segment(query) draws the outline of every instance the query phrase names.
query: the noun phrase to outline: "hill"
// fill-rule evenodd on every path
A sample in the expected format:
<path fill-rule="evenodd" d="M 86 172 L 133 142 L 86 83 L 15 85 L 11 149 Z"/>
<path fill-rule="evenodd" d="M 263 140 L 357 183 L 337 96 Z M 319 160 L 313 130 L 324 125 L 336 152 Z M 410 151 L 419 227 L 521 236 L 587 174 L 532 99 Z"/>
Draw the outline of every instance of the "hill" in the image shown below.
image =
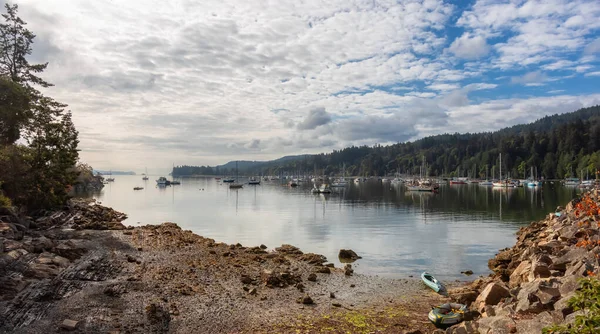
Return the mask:
<path fill-rule="evenodd" d="M 418 174 L 424 160 L 426 164 L 426 174 L 432 175 L 484 177 L 488 175 L 498 177 L 499 164 L 498 157 L 502 152 L 502 174 L 520 178 L 529 174 L 531 168 L 537 169 L 539 175 L 547 179 L 592 175 L 600 168 L 600 105 L 562 114 L 547 116 L 529 124 L 518 125 L 492 132 L 458 134 L 444 134 L 427 137 L 415 141 L 385 146 L 354 146 L 324 154 L 292 156 L 271 161 L 253 162 L 238 162 L 240 174 L 257 174 L 270 175 L 304 173 L 311 174 L 316 165 L 319 174 L 335 175 L 341 173 L 342 165 L 346 166 L 346 175 L 360 175 L 369 176 L 399 173 Z M 200 168 L 213 173 L 197 173 L 201 174 L 230 174 L 235 168 L 235 162 L 230 162 L 217 168 L 188 166 L 174 168 L 175 174 L 187 169 Z"/>

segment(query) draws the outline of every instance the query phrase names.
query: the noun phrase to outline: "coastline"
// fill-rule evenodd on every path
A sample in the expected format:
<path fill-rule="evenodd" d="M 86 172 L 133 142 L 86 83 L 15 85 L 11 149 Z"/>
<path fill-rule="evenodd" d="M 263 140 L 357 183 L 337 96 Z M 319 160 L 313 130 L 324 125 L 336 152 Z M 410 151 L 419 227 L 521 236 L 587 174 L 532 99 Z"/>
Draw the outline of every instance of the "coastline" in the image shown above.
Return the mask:
<path fill-rule="evenodd" d="M 251 247 L 224 244 L 183 230 L 173 223 L 135 227 L 126 227 L 120 223 L 126 216 L 111 209 L 75 200 L 69 210 L 54 213 L 29 224 L 16 239 L 2 245 L 3 255 L 0 310 L 0 332 L 11 331 L 18 333 L 47 333 L 49 328 L 57 332 L 66 320 L 74 320 L 76 330 L 84 332 L 161 333 L 211 332 L 216 333 L 297 332 L 336 332 L 368 333 L 373 331 L 400 333 L 409 330 L 430 331 L 431 326 L 426 317 L 431 305 L 448 300 L 427 289 L 419 279 L 393 279 L 354 274 L 351 269 L 330 267 L 322 255 L 305 253 L 290 244 L 269 248 L 263 245 Z"/>
<path fill-rule="evenodd" d="M 396 279 L 354 274 L 351 268 L 334 268 L 322 255 L 306 253 L 291 245 L 246 247 L 240 244 L 226 244 L 185 231 L 173 223 L 132 227 L 121 225 L 126 215 L 88 201 L 72 201 L 70 207 L 34 221 L 5 212 L 0 228 L 0 332 L 41 333 L 70 329 L 82 332 L 145 333 L 181 333 L 200 332 L 223 333 L 309 333 L 330 332 L 347 333 L 497 333 L 534 333 L 549 325 L 572 323 L 577 313 L 567 307 L 567 301 L 576 291 L 578 278 L 599 273 L 600 235 L 596 221 L 599 212 L 581 213 L 582 202 L 597 208 L 600 200 L 596 190 L 572 201 L 557 215 L 550 213 L 547 218 L 519 229 L 515 246 L 500 251 L 488 264 L 494 273 L 466 283 L 450 284 L 448 299 L 426 288 L 419 279 Z M 471 310 L 462 323 L 446 330 L 436 329 L 426 318 L 431 306 L 455 300 L 469 305 Z M 582 237 L 594 241 L 581 248 Z"/>

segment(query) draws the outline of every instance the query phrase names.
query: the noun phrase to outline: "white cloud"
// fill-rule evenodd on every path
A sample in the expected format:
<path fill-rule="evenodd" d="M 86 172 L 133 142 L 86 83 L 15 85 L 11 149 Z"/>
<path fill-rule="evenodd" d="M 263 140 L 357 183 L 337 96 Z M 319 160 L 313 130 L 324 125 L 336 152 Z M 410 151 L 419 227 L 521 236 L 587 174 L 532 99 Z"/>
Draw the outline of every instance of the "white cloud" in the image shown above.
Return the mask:
<path fill-rule="evenodd" d="M 326 112 L 325 108 L 317 108 L 309 111 L 309 112 L 305 119 L 300 123 L 299 122 L 297 126 L 299 130 L 311 130 L 323 125 L 325 125 L 331 122 L 331 118 L 330 114 Z"/>
<path fill-rule="evenodd" d="M 530 72 L 523 75 L 524 76 L 512 77 L 511 79 L 511 83 L 517 84 L 532 85 L 540 85 L 542 84 L 549 79 L 548 76 L 540 71 L 533 71 L 535 72 Z"/>
<path fill-rule="evenodd" d="M 600 71 L 595 71 L 597 72 L 590 72 L 585 74 L 586 77 L 600 76 Z"/>
<path fill-rule="evenodd" d="M 491 49 L 483 36 L 477 36 L 471 37 L 469 33 L 465 33 L 460 37 L 458 38 L 450 45 L 449 50 L 456 56 L 460 58 L 472 60 L 473 59 L 477 59 L 487 55 Z"/>

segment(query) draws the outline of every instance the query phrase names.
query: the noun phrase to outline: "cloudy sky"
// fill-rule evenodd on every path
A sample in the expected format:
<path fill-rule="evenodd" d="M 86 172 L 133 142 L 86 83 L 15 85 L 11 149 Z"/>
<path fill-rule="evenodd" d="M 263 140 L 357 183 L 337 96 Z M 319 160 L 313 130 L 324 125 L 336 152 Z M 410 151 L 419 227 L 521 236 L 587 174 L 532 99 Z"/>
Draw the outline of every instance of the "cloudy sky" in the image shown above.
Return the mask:
<path fill-rule="evenodd" d="M 124 0 L 9 0 L 20 5 L 20 15 L 37 35 L 32 61 L 51 62 L 43 77 L 57 85 L 45 92 L 70 106 L 80 135 L 81 159 L 99 169 L 148 170 L 168 169 L 173 164 L 218 164 L 237 159 L 262 160 L 293 154 L 326 152 L 351 145 L 401 142 L 439 133 L 488 131 L 600 103 L 600 0 L 488 1 L 272 0 Z"/>

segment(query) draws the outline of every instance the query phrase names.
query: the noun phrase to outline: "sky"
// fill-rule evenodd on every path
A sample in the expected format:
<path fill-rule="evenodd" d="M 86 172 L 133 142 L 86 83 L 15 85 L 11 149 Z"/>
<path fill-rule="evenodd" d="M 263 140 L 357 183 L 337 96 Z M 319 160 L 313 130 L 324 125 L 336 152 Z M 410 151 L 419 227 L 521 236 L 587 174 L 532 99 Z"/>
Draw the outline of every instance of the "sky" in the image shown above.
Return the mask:
<path fill-rule="evenodd" d="M 327 152 L 353 145 L 393 144 L 442 133 L 492 131 L 511 125 L 530 122 L 547 115 L 574 111 L 582 107 L 600 104 L 600 0 L 485 1 L 272 0 L 126 0 L 8 0 L 19 5 L 19 14 L 37 36 L 30 62 L 50 62 L 42 77 L 56 85 L 43 92 L 70 106 L 80 138 L 80 159 L 98 169 L 165 171 L 173 165 L 217 165 L 232 160 L 267 160 L 287 155 Z"/>

